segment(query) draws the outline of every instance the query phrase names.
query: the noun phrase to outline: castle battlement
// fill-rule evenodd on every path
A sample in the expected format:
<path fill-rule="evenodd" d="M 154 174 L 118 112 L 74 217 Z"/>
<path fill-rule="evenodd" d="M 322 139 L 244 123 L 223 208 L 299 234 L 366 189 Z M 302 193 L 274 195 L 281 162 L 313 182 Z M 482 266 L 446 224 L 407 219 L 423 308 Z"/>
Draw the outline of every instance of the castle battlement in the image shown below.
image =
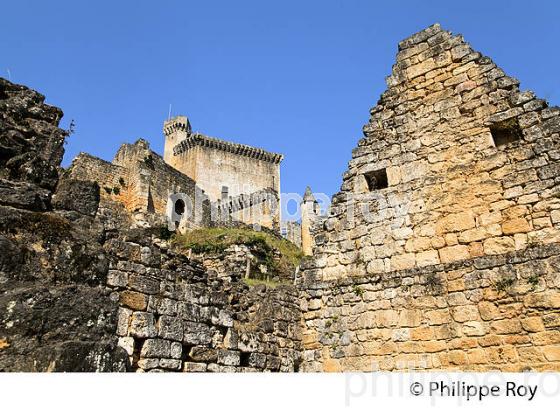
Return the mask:
<path fill-rule="evenodd" d="M 277 164 L 281 162 L 283 158 L 282 154 L 269 152 L 262 149 L 243 144 L 235 143 L 207 136 L 199 133 L 191 134 L 191 135 L 176 145 L 173 151 L 174 155 L 178 155 L 196 146 L 202 146 L 212 148 L 231 153 Z"/>
<path fill-rule="evenodd" d="M 163 131 L 165 136 L 169 136 L 175 132 L 180 131 L 185 132 L 188 136 L 192 131 L 192 129 L 189 121 L 186 116 L 176 116 L 164 122 Z"/>
<path fill-rule="evenodd" d="M 164 123 L 165 144 L 164 159 L 166 163 L 194 180 L 213 202 L 220 201 L 222 207 L 238 213 L 252 207 L 259 193 L 272 191 L 279 198 L 280 192 L 280 162 L 284 159 L 282 154 L 270 152 L 260 148 L 207 136 L 198 132 L 192 132 L 187 116 L 178 116 Z M 280 218 L 279 207 L 269 206 L 256 200 L 258 210 L 264 212 L 265 216 L 258 216 L 258 212 L 252 215 L 233 215 L 248 224 L 258 223 L 268 227 L 279 227 Z"/>

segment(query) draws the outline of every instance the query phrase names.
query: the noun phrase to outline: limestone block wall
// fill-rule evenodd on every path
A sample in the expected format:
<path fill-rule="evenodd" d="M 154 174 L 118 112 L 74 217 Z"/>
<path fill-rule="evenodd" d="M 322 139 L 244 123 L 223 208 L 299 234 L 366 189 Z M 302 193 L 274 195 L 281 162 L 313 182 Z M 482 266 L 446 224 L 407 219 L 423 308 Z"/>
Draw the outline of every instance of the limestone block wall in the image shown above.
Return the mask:
<path fill-rule="evenodd" d="M 278 162 L 255 158 L 240 154 L 234 149 L 229 150 L 216 147 L 212 144 L 192 146 L 188 149 L 175 151 L 174 166 L 180 171 L 192 178 L 208 195 L 213 202 L 222 198 L 222 187 L 228 187 L 228 196 L 236 196 L 242 194 L 247 194 L 266 189 L 272 189 L 280 193 L 280 167 Z M 214 140 L 202 135 L 203 140 Z M 237 147 L 241 144 L 230 144 Z"/>
<path fill-rule="evenodd" d="M 143 140 L 139 140 L 134 144 L 123 144 L 115 156 L 114 163 L 128 169 L 136 177 L 130 182 L 136 185 L 137 195 L 140 197 L 145 209 L 149 206 L 151 211 L 161 214 L 165 214 L 169 195 L 175 193 L 184 193 L 193 199 L 193 206 L 197 200 L 195 198 L 198 193 L 199 198 L 198 203 L 208 199 L 199 191 L 197 192 L 195 184 L 193 180 L 168 165 L 164 162 L 163 158 L 149 148 L 149 144 Z"/>
<path fill-rule="evenodd" d="M 259 225 L 274 230 L 278 232 L 280 223 L 279 218 L 279 211 L 280 207 L 278 193 L 270 188 L 267 188 L 262 190 L 253 192 L 249 194 L 242 194 L 235 196 L 231 196 L 226 199 L 219 200 L 212 204 L 215 215 L 214 220 L 228 222 L 239 222 L 248 225 Z"/>
<path fill-rule="evenodd" d="M 209 225 L 210 213 L 210 205 L 207 197 L 201 190 L 197 188 L 193 180 L 165 163 L 161 157 L 150 149 L 148 143 L 142 139 L 133 144 L 123 144 L 117 153 L 112 163 L 100 159 L 86 154 L 80 154 L 73 162 L 68 174 L 75 179 L 96 181 L 100 185 L 102 198 L 123 203 L 130 212 L 144 212 L 165 215 L 169 195 L 176 193 L 186 194 L 191 200 L 192 206 L 189 216 L 189 226 Z"/>
<path fill-rule="evenodd" d="M 332 281 L 315 280 L 309 274 L 303 286 L 302 315 L 303 371 L 439 370 L 452 371 L 489 371 L 560 370 L 560 244 L 542 245 L 503 255 L 492 255 L 445 264 L 362 276 L 349 277 Z"/>
<path fill-rule="evenodd" d="M 116 256 L 111 262 L 107 282 L 113 292 L 112 297 L 119 300 L 117 331 L 120 345 L 128 352 L 132 369 L 136 371 L 235 372 L 264 371 L 297 371 L 300 363 L 301 342 L 298 292 L 293 286 L 281 286 L 272 290 L 263 286 L 249 287 L 203 267 L 168 248 L 167 242 L 157 240 L 151 241 L 143 234 L 137 238 L 130 233 L 126 242 L 116 239 L 108 241 L 105 246 Z"/>
<path fill-rule="evenodd" d="M 100 187 L 100 192 L 102 200 L 117 199 L 129 206 L 133 206 L 131 201 L 132 193 L 120 182 L 130 179 L 129 173 L 126 168 L 116 165 L 93 156 L 86 153 L 80 153 L 73 161 L 67 173 L 69 178 L 84 181 L 96 181 Z M 118 194 L 114 192 L 116 187 Z"/>
<path fill-rule="evenodd" d="M 435 25 L 401 42 L 393 70 L 387 81 L 388 87 L 374 108 L 343 178 L 341 191 L 333 197 L 330 215 L 314 241 L 325 244 L 314 249 L 323 279 L 395 271 L 520 250 L 534 244 L 560 241 L 559 158 L 560 109 L 548 107 L 546 102 L 529 91 L 520 91 L 518 80 L 508 76 L 487 57 L 473 50 L 460 35 L 453 35 Z"/>

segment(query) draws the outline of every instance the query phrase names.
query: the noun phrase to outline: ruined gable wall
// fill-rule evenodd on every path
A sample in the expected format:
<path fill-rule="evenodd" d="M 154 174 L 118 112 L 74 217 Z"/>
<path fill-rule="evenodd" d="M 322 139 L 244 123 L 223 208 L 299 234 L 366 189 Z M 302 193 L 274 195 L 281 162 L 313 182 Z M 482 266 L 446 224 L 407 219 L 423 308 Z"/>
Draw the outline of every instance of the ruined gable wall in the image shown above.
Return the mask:
<path fill-rule="evenodd" d="M 210 209 L 207 197 L 195 185 L 193 180 L 165 163 L 161 157 L 150 149 L 147 142 L 140 140 L 133 144 L 123 144 L 117 153 L 112 164 L 95 157 L 85 154 L 80 154 L 73 162 L 68 172 L 72 179 L 97 181 L 100 186 L 103 200 L 112 200 L 124 204 L 127 210 L 131 212 L 141 211 L 165 215 L 169 195 L 175 193 L 182 193 L 188 195 L 192 200 L 193 212 L 190 216 L 190 225 L 208 223 L 210 216 Z"/>
<path fill-rule="evenodd" d="M 507 76 L 488 59 L 473 50 L 458 36 L 453 36 L 436 25 L 403 41 L 384 94 L 372 114 L 343 179 L 341 190 L 333 199 L 329 217 L 315 231 L 314 259 L 305 262 L 302 270 L 304 371 L 325 371 L 415 368 L 455 370 L 559 370 L 560 335 L 558 286 L 559 225 L 558 173 L 560 117 L 558 108 L 550 108 L 530 92 L 519 92 L 517 81 Z M 521 140 L 495 148 L 489 125 L 515 119 L 521 130 Z M 371 192 L 365 174 L 385 168 L 388 186 Z"/>
<path fill-rule="evenodd" d="M 530 244 L 559 241 L 560 205 L 558 187 L 560 112 L 557 108 L 547 108 L 546 102 L 538 99 L 530 92 L 519 92 L 517 80 L 506 76 L 490 59 L 471 49 L 461 36 L 455 36 L 436 25 L 402 42 L 392 74 L 387 79 L 389 87 L 372 111 L 369 123 L 364 128 L 365 136 L 354 151 L 340 191 L 333 199 L 331 214 L 318 241 L 327 243 L 315 251 L 325 279 L 426 266 L 523 249 Z M 494 146 L 489 126 L 510 119 L 519 124 L 522 139 L 499 147 Z M 365 176 L 369 171 L 386 169 L 388 188 L 370 191 Z"/>
<path fill-rule="evenodd" d="M 80 153 L 73 161 L 67 172 L 67 178 L 83 181 L 93 181 L 97 182 L 100 188 L 100 193 L 102 201 L 113 200 L 118 200 L 124 204 L 129 210 L 132 209 L 130 200 L 131 194 L 121 182 L 126 181 L 130 179 L 129 172 L 126 168 L 116 165 L 85 153 Z M 116 187 L 118 194 L 114 191 Z"/>

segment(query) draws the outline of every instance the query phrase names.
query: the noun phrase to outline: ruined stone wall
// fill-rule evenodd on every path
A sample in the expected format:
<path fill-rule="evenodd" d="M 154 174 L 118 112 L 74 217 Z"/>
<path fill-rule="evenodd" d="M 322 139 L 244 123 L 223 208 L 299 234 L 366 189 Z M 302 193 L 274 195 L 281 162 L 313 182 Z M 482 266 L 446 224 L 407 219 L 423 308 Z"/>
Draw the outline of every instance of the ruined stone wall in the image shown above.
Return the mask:
<path fill-rule="evenodd" d="M 414 368 L 457 370 L 558 370 L 560 366 L 560 338 L 558 277 L 560 210 L 558 191 L 560 112 L 528 92 L 519 92 L 519 81 L 507 76 L 490 59 L 471 49 L 461 36 L 455 36 L 435 25 L 401 42 L 392 74 L 387 79 L 388 86 L 372 113 L 343 178 L 342 190 L 334 196 L 328 217 L 314 226 L 314 258 L 304 266 L 302 287 L 306 298 L 303 324 L 304 370 L 356 370 Z"/>
<path fill-rule="evenodd" d="M 123 144 L 117 153 L 112 163 L 100 159 L 84 153 L 75 158 L 68 172 L 70 178 L 97 182 L 101 188 L 102 199 L 121 202 L 129 212 L 152 213 L 165 217 L 170 194 L 184 193 L 190 201 L 181 223 L 181 229 L 190 229 L 195 227 L 225 224 L 232 222 L 241 222 L 249 225 L 254 224 L 277 230 L 279 222 L 279 207 L 277 193 L 270 188 L 248 194 L 242 194 L 211 203 L 205 192 L 190 178 L 166 163 L 161 156 L 152 151 L 146 141 L 141 139 L 133 144 Z"/>
<path fill-rule="evenodd" d="M 139 140 L 134 144 L 123 144 L 117 153 L 113 162 L 129 170 L 135 176 L 131 182 L 136 186 L 137 195 L 147 211 L 165 215 L 169 195 L 176 193 L 186 194 L 192 200 L 192 211 L 190 219 L 199 223 L 209 215 L 202 215 L 209 212 L 209 205 L 207 196 L 197 187 L 192 179 L 178 171 L 164 162 L 163 158 L 151 150 L 148 143 L 143 140 Z"/>
<path fill-rule="evenodd" d="M 82 152 L 73 161 L 68 171 L 68 177 L 73 179 L 85 181 L 96 181 L 100 187 L 100 193 L 103 200 L 117 200 L 125 205 L 128 209 L 132 210 L 136 206 L 135 201 L 130 199 L 134 197 L 134 193 L 126 189 L 123 181 L 130 180 L 130 176 L 127 169 Z"/>
<path fill-rule="evenodd" d="M 107 242 L 106 246 L 114 251 L 117 257 L 112 261 L 108 281 L 120 303 L 117 331 L 120 345 L 128 352 L 132 369 L 138 371 L 232 372 L 263 371 L 298 371 L 300 359 L 301 339 L 299 329 L 300 315 L 298 293 L 294 287 L 284 286 L 273 289 L 257 286 L 250 288 L 239 281 L 236 274 L 227 276 L 220 272 L 206 269 L 169 249 L 166 241 L 150 241 L 144 236 L 128 237 L 126 243 L 116 240 Z"/>
<path fill-rule="evenodd" d="M 123 144 L 117 153 L 112 163 L 100 159 L 83 153 L 76 157 L 68 171 L 69 177 L 80 180 L 96 181 L 100 185 L 102 199 L 120 202 L 131 212 L 154 213 L 165 216 L 169 195 L 176 193 L 183 193 L 191 199 L 191 212 L 185 215 L 189 220 L 188 226 L 197 226 L 209 224 L 210 214 L 210 206 L 208 199 L 190 178 L 166 164 L 161 157 L 150 149 L 148 142 L 139 139 L 135 144 Z"/>
<path fill-rule="evenodd" d="M 71 170 L 59 179 L 60 156 L 42 164 L 45 153 L 30 149 L 26 139 L 36 140 L 36 147 L 48 147 L 54 153 L 62 152 L 65 132 L 57 127 L 61 110 L 43 104 L 44 97 L 31 90 L 1 80 L 0 85 L 0 146 L 10 149 L 4 153 L 15 173 L 0 173 L 0 355 L 0 371 L 297 371 L 300 362 L 299 303 L 296 289 L 290 285 L 272 289 L 259 286 L 250 288 L 237 280 L 238 276 L 225 274 L 233 265 L 224 264 L 221 278 L 214 272 L 207 272 L 202 265 L 170 249 L 169 242 L 160 238 L 161 229 L 130 229 L 131 221 L 122 201 L 104 200 L 99 204 L 103 190 L 95 180 L 108 187 L 122 185 L 119 179 L 144 173 L 145 169 L 129 164 L 115 165 L 81 154 Z M 27 175 L 11 161 L 22 154 L 26 164 L 41 163 L 43 167 Z M 149 149 L 141 143 L 123 148 L 123 157 L 133 162 L 136 150 L 143 152 Z M 158 172 L 158 158 L 146 161 L 150 172 Z"/>
<path fill-rule="evenodd" d="M 560 370 L 560 244 L 543 245 L 504 255 L 485 256 L 453 263 L 329 281 L 309 281 L 305 284 L 306 296 L 302 303 L 304 323 L 302 371 L 402 370 L 489 371 Z"/>
<path fill-rule="evenodd" d="M 426 266 L 523 249 L 530 244 L 559 242 L 560 204 L 558 193 L 560 110 L 548 107 L 530 91 L 520 92 L 518 81 L 508 76 L 488 58 L 475 51 L 458 35 L 453 35 L 435 25 L 401 42 L 392 74 L 387 78 L 388 88 L 371 111 L 371 116 L 344 175 L 341 190 L 333 199 L 329 217 L 317 240 L 326 244 L 315 251 L 325 279 L 376 273 Z"/>

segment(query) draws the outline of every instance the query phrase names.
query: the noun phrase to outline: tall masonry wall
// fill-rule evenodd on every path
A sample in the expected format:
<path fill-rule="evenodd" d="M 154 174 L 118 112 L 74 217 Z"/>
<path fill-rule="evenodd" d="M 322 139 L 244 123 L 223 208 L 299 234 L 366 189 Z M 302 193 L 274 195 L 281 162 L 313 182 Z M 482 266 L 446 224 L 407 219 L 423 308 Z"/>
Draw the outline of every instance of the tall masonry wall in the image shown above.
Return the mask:
<path fill-rule="evenodd" d="M 375 361 L 385 368 L 396 368 L 411 360 L 434 369 L 490 367 L 519 370 L 525 367 L 560 369 L 560 341 L 557 251 L 560 238 L 559 153 L 560 112 L 528 91 L 520 92 L 518 81 L 508 76 L 488 58 L 473 50 L 459 35 L 454 35 L 435 25 L 401 42 L 392 74 L 387 78 L 388 87 L 373 110 L 344 176 L 340 192 L 334 196 L 328 218 L 314 231 L 314 257 L 303 269 L 304 292 L 307 303 L 303 324 L 305 370 L 369 370 Z"/>
<path fill-rule="evenodd" d="M 210 219 L 210 205 L 208 199 L 190 178 L 165 163 L 162 157 L 151 150 L 147 142 L 141 139 L 133 144 L 123 144 L 117 153 L 112 163 L 100 159 L 83 153 L 76 157 L 68 171 L 71 178 L 79 180 L 89 180 L 98 182 L 101 189 L 101 196 L 103 200 L 110 200 L 122 203 L 129 212 L 141 212 L 165 215 L 169 195 L 176 193 L 186 194 L 192 201 L 192 210 L 189 216 L 189 222 L 191 226 L 207 225 Z"/>
<path fill-rule="evenodd" d="M 364 136 L 354 151 L 340 191 L 333 199 L 331 210 L 322 235 L 328 244 L 315 253 L 324 268 L 321 272 L 324 279 L 343 277 L 356 274 L 375 273 L 426 266 L 523 249 L 529 245 L 560 241 L 559 155 L 560 112 L 558 108 L 550 108 L 530 91 L 520 92 L 517 80 L 507 76 L 490 59 L 471 49 L 461 36 L 455 36 L 436 25 L 400 43 L 397 61 L 387 81 L 389 87 L 371 112 L 370 122 L 364 127 Z"/>
<path fill-rule="evenodd" d="M 222 198 L 222 187 L 227 187 L 229 196 L 236 196 L 244 193 L 248 194 L 265 189 L 272 189 L 280 193 L 280 178 L 279 163 L 272 162 L 243 155 L 214 147 L 201 145 L 185 150 L 175 151 L 174 165 L 178 170 L 191 177 L 209 196 L 211 200 L 216 201 Z"/>

